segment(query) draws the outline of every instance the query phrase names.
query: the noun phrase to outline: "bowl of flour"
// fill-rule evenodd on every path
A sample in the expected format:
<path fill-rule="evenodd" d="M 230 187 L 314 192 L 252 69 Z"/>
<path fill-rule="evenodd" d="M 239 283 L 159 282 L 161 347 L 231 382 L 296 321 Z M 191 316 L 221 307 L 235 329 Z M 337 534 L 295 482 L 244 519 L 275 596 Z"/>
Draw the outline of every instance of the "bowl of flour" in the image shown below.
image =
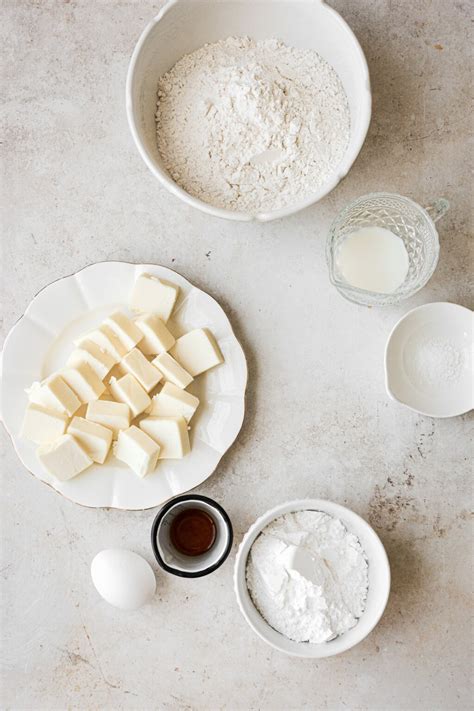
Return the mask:
<path fill-rule="evenodd" d="M 321 499 L 308 499 L 285 503 L 270 510 L 257 520 L 245 535 L 239 548 L 234 569 L 234 587 L 239 607 L 246 621 L 258 636 L 278 650 L 293 656 L 320 658 L 336 655 L 353 647 L 365 638 L 377 624 L 383 614 L 390 592 L 390 567 L 384 547 L 374 530 L 359 516 L 345 507 Z"/>
<path fill-rule="evenodd" d="M 163 186 L 186 203 L 212 215 L 230 219 L 268 221 L 297 212 L 327 195 L 349 171 L 365 140 L 371 113 L 371 92 L 366 62 L 358 41 L 342 18 L 324 3 L 290 0 L 272 4 L 271 13 L 266 0 L 230 0 L 224 3 L 213 0 L 171 0 L 143 32 L 134 51 L 128 72 L 126 94 L 127 114 L 131 132 L 142 158 Z"/>

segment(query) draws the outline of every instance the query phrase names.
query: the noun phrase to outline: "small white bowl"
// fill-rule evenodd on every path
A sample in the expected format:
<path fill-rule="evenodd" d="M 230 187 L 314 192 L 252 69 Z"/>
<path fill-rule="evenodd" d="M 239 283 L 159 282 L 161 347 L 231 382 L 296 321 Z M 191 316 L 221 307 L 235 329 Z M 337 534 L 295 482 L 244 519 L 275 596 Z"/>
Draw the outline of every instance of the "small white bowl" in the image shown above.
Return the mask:
<path fill-rule="evenodd" d="M 472 362 L 473 334 L 473 313 L 470 309 L 448 302 L 426 304 L 411 310 L 400 319 L 393 329 L 387 341 L 385 352 L 385 381 L 388 395 L 410 409 L 430 417 L 443 418 L 461 415 L 471 410 L 474 405 L 474 388 Z"/>
<path fill-rule="evenodd" d="M 264 222 L 292 214 L 318 201 L 330 192 L 349 171 L 364 143 L 371 117 L 371 95 L 368 68 L 363 52 L 354 34 L 338 13 L 320 0 L 280 0 L 271 4 L 266 0 L 171 0 L 147 26 L 138 41 L 132 56 L 128 72 L 126 88 L 126 111 L 131 132 L 141 156 L 151 171 L 168 190 L 188 204 L 214 216 L 242 221 L 255 220 Z M 207 43 L 212 43 L 231 36 L 249 36 L 257 40 L 279 38 L 292 47 L 314 49 L 336 69 L 343 84 L 349 101 L 351 116 L 351 137 L 344 159 L 325 184 L 310 197 L 293 205 L 267 213 L 252 214 L 217 208 L 192 196 L 176 184 L 165 169 L 157 148 L 155 118 L 158 78 L 172 67 L 182 56 L 195 50 Z"/>
<path fill-rule="evenodd" d="M 167 572 L 180 577 L 195 578 L 207 575 L 215 571 L 225 562 L 231 550 L 233 538 L 233 531 L 230 519 L 225 510 L 215 501 L 207 497 L 196 494 L 190 494 L 177 497 L 169 501 L 157 514 L 152 525 L 151 540 L 153 552 L 159 565 Z M 170 529 L 174 518 L 185 510 L 190 508 L 199 509 L 210 515 L 214 523 L 216 532 L 215 540 L 211 548 L 201 555 L 191 556 L 184 555 L 175 548 L 171 539 Z"/>
<path fill-rule="evenodd" d="M 381 618 L 388 600 L 390 588 L 390 569 L 388 559 L 383 545 L 376 533 L 363 519 L 349 509 L 329 501 L 318 499 L 305 499 L 283 503 L 268 511 L 253 524 L 243 538 L 237 554 L 234 570 L 234 588 L 240 610 L 253 631 L 272 647 L 289 655 L 310 658 L 322 658 L 336 655 L 348 650 L 363 640 L 372 630 Z M 321 511 L 341 520 L 349 531 L 357 536 L 368 558 L 369 587 L 365 610 L 355 627 L 331 641 L 320 644 L 307 643 L 292 641 L 271 627 L 263 618 L 254 605 L 247 588 L 246 579 L 246 568 L 249 552 L 255 540 L 265 527 L 275 519 L 286 513 L 308 510 Z"/>

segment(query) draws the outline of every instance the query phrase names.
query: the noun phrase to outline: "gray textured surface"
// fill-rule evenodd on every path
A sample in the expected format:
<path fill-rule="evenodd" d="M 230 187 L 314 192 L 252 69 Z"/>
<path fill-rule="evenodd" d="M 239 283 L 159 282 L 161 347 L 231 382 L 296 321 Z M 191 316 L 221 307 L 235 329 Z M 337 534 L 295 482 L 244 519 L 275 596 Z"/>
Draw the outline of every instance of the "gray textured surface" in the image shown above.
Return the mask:
<path fill-rule="evenodd" d="M 17 709 L 307 709 L 435 710 L 468 709 L 471 701 L 468 615 L 471 482 L 468 416 L 446 421 L 423 418 L 390 402 L 384 393 L 382 355 L 388 330 L 407 309 L 427 301 L 448 300 L 470 306 L 468 284 L 472 255 L 469 249 L 468 97 L 468 3 L 421 0 L 413 3 L 382 0 L 334 3 L 356 32 L 368 56 L 374 92 L 374 116 L 367 143 L 349 176 L 326 200 L 299 215 L 272 225 L 233 224 L 216 220 L 187 208 L 159 187 L 131 144 L 124 111 L 124 82 L 130 53 L 141 29 L 161 3 L 132 0 L 4 0 L 3 11 L 4 87 L 2 260 L 5 334 L 41 287 L 96 260 L 117 259 L 171 265 L 224 305 L 246 350 L 250 368 L 247 417 L 240 438 L 201 491 L 218 499 L 232 515 L 238 543 L 250 523 L 266 509 L 290 497 L 321 496 L 348 505 L 373 523 L 387 547 L 393 570 L 393 592 L 383 621 L 364 643 L 341 657 L 316 662 L 285 658 L 256 638 L 239 615 L 232 590 L 232 558 L 215 576 L 191 582 L 159 574 L 156 601 L 137 613 L 123 614 L 101 602 L 89 581 L 89 564 L 96 551 L 108 546 L 126 546 L 151 558 L 148 540 L 153 511 L 129 513 L 83 509 L 70 503 L 23 471 L 2 429 L 2 557 L 4 664 L 2 707 Z M 371 311 L 344 302 L 328 283 L 324 258 L 325 236 L 333 214 L 355 196 L 376 189 L 399 191 L 423 202 L 443 194 L 452 201 L 452 210 L 441 225 L 440 266 L 427 288 L 402 307 Z"/>

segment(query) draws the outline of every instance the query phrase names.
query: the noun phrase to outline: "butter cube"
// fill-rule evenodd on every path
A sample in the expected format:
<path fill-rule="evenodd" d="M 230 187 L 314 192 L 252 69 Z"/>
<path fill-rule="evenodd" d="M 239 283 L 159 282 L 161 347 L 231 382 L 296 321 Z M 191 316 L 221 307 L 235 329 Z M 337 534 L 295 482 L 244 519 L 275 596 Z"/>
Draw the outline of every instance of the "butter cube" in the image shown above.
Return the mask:
<path fill-rule="evenodd" d="M 199 399 L 195 396 L 182 389 L 170 382 L 166 382 L 158 395 L 154 396 L 151 402 L 151 406 L 148 412 L 151 416 L 167 416 L 176 417 L 183 416 L 188 423 L 193 416 L 199 404 Z"/>
<path fill-rule="evenodd" d="M 81 346 L 73 350 L 67 361 L 68 366 L 75 366 L 80 363 L 87 363 L 95 373 L 99 379 L 103 380 L 114 365 L 114 360 L 107 352 L 92 341 L 86 340 L 81 343 Z"/>
<path fill-rule="evenodd" d="M 124 358 L 121 363 L 122 367 L 129 373 L 134 376 L 143 388 L 149 393 L 161 380 L 162 376 L 161 372 L 148 361 L 141 351 L 136 348 L 130 351 Z"/>
<path fill-rule="evenodd" d="M 99 400 L 89 403 L 86 414 L 86 419 L 91 422 L 99 424 L 112 430 L 115 436 L 121 430 L 127 429 L 130 425 L 130 408 L 126 404 L 119 402 L 103 400 Z"/>
<path fill-rule="evenodd" d="M 104 392 L 106 388 L 102 381 L 92 369 L 88 363 L 84 362 L 80 362 L 75 367 L 64 369 L 60 374 L 62 378 L 75 393 L 82 403 L 86 403 L 98 399 Z"/>
<path fill-rule="evenodd" d="M 43 381 L 34 383 L 31 388 L 26 390 L 31 402 L 41 405 L 44 407 L 64 413 L 70 416 L 72 416 L 82 404 L 74 392 L 64 380 L 58 374 L 54 374 Z"/>
<path fill-rule="evenodd" d="M 113 434 L 111 430 L 101 425 L 76 416 L 72 420 L 68 427 L 67 432 L 75 437 L 75 438 L 93 461 L 102 464 L 105 460 L 109 451 L 112 441 Z"/>
<path fill-rule="evenodd" d="M 159 459 L 180 459 L 187 455 L 190 451 L 190 446 L 189 437 L 186 420 L 182 417 L 149 417 L 140 422 L 140 428 L 160 445 L 160 449 Z"/>
<path fill-rule="evenodd" d="M 117 364 L 115 364 L 107 376 L 105 380 L 106 386 L 109 384 L 112 379 L 119 379 L 126 374 L 125 370 L 122 366 L 121 362 Z"/>
<path fill-rule="evenodd" d="M 21 436 L 39 444 L 50 442 L 64 434 L 68 420 L 67 415 L 54 410 L 50 410 L 40 405 L 33 403 L 29 403 L 26 410 L 21 431 Z"/>
<path fill-rule="evenodd" d="M 109 326 L 102 324 L 98 329 L 87 334 L 74 341 L 74 344 L 79 347 L 86 341 L 92 341 L 114 359 L 114 363 L 118 363 L 127 353 L 127 349 L 122 343 L 117 335 Z"/>
<path fill-rule="evenodd" d="M 119 379 L 113 378 L 109 384 L 109 389 L 115 399 L 120 402 L 124 403 L 129 406 L 132 416 L 135 417 L 142 413 L 151 403 L 151 400 L 147 393 L 138 382 L 135 377 L 128 373 Z"/>
<path fill-rule="evenodd" d="M 143 337 L 142 333 L 131 319 L 121 312 L 115 312 L 105 320 L 103 325 L 111 329 L 115 333 L 119 340 L 126 349 L 128 351 L 135 347 L 140 342 Z"/>
<path fill-rule="evenodd" d="M 152 364 L 161 371 L 166 381 L 170 382 L 183 389 L 187 387 L 193 380 L 193 378 L 172 356 L 167 353 L 162 353 L 153 360 Z"/>
<path fill-rule="evenodd" d="M 219 364 L 224 363 L 224 359 L 218 345 L 213 336 L 207 329 L 196 329 L 178 338 L 170 353 L 192 376 L 196 376 Z"/>
<path fill-rule="evenodd" d="M 137 279 L 134 286 L 131 297 L 131 309 L 140 312 L 149 312 L 155 314 L 166 323 L 170 317 L 176 302 L 179 291 L 179 287 L 169 282 L 148 274 L 141 274 Z"/>
<path fill-rule="evenodd" d="M 44 469 L 55 478 L 61 481 L 66 481 L 71 479 L 89 467 L 94 462 L 71 434 L 63 434 L 52 443 L 44 444 L 37 449 L 37 456 Z"/>
<path fill-rule="evenodd" d="M 142 352 L 146 355 L 154 355 L 168 351 L 175 344 L 175 339 L 162 320 L 154 314 L 146 314 L 135 321 L 137 326 L 143 334 L 143 338 L 140 342 L 139 347 Z"/>
<path fill-rule="evenodd" d="M 129 429 L 120 432 L 117 441 L 114 446 L 114 453 L 115 457 L 129 466 L 138 476 L 142 478 L 155 470 L 160 451 L 160 446 L 150 437 L 136 426 L 132 425 Z"/>

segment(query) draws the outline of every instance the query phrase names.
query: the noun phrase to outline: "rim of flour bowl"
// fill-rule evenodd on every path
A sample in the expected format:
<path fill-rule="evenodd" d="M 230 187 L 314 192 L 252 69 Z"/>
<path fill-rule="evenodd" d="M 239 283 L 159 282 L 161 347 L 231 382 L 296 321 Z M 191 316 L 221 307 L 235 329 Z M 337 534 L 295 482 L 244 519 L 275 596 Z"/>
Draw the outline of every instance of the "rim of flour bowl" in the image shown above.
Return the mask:
<path fill-rule="evenodd" d="M 372 100 L 368 67 L 364 53 L 354 33 L 348 24 L 337 11 L 325 4 L 324 0 L 317 0 L 323 10 L 333 16 L 352 41 L 354 50 L 357 54 L 364 77 L 365 91 L 363 95 L 365 102 L 361 107 L 360 129 L 354 141 L 351 139 L 343 159 L 329 179 L 321 188 L 305 199 L 293 204 L 276 210 L 253 213 L 236 211 L 217 207 L 191 195 L 177 184 L 150 154 L 142 142 L 137 129 L 135 114 L 135 103 L 133 99 L 133 88 L 136 77 L 137 66 L 144 46 L 153 29 L 174 6 L 187 2 L 189 0 L 169 0 L 159 13 L 150 21 L 141 34 L 133 51 L 128 70 L 126 82 L 126 110 L 129 127 L 136 146 L 147 167 L 166 189 L 184 202 L 201 211 L 220 218 L 239 221 L 250 221 L 267 222 L 294 214 L 316 203 L 332 191 L 348 173 L 360 152 L 365 141 L 371 118 Z M 233 0 L 245 4 L 248 0 Z"/>

